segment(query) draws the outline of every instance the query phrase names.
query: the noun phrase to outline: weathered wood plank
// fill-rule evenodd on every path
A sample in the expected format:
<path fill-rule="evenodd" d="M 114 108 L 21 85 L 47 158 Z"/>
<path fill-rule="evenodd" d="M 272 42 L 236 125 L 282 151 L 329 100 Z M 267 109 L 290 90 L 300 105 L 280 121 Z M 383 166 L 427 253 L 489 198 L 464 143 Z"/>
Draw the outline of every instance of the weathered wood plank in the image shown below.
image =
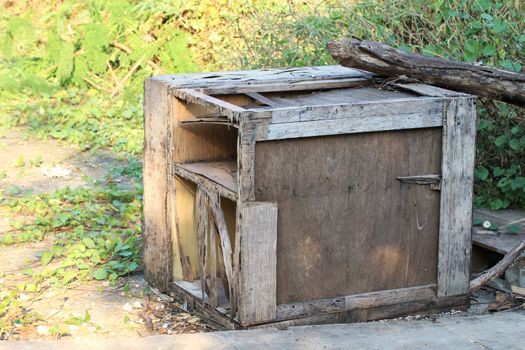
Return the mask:
<path fill-rule="evenodd" d="M 430 96 L 435 97 L 446 96 L 450 97 L 463 96 L 468 96 L 467 94 L 455 91 L 450 90 L 435 86 L 431 85 L 416 83 L 396 83 L 391 85 L 392 86 L 413 92 L 423 96 Z"/>
<path fill-rule="evenodd" d="M 292 123 L 270 124 L 266 133 L 257 132 L 257 141 L 286 139 L 310 137 L 326 135 L 334 135 L 373 132 L 386 131 L 404 129 L 413 129 L 439 127 L 442 125 L 442 113 L 426 114 L 415 113 L 417 114 L 391 114 L 389 115 L 338 119 L 320 120 Z"/>
<path fill-rule="evenodd" d="M 298 91 L 321 90 L 360 87 L 370 85 L 374 80 L 367 78 L 342 78 L 338 79 L 290 82 L 286 83 L 286 91 Z M 195 89 L 203 93 L 213 95 L 219 95 L 241 93 L 249 93 L 256 92 L 261 93 L 283 91 L 283 83 L 246 84 L 234 84 L 231 83 L 227 84 L 210 87 Z"/>
<path fill-rule="evenodd" d="M 193 89 L 173 89 L 172 92 L 173 96 L 183 100 L 190 103 L 198 104 L 215 109 L 217 114 L 223 115 L 234 121 L 238 120 L 240 114 L 246 111 L 244 108 L 238 106 L 220 99 L 200 92 Z"/>
<path fill-rule="evenodd" d="M 199 165 L 185 164 L 178 164 L 174 165 L 174 173 L 179 176 L 205 188 L 210 188 L 217 192 L 224 197 L 234 201 L 238 199 L 237 190 L 237 171 L 228 171 L 231 163 L 235 166 L 235 162 L 209 162 L 211 163 L 195 163 Z M 217 164 L 220 163 L 220 168 L 213 165 Z"/>
<path fill-rule="evenodd" d="M 430 301 L 436 299 L 436 285 L 428 285 L 423 286 L 395 289 L 368 293 L 358 294 L 326 299 L 321 299 L 304 302 L 278 305 L 277 309 L 276 320 L 282 320 L 306 316 L 315 314 L 330 313 L 358 309 L 364 309 L 409 302 Z"/>
<path fill-rule="evenodd" d="M 172 275 L 172 256 L 171 235 L 168 229 L 167 215 L 168 169 L 167 145 L 168 141 L 168 119 L 170 115 L 169 87 L 161 81 L 149 79 L 145 81 L 144 100 L 144 216 L 143 255 L 144 269 L 146 280 L 155 287 L 164 292 L 169 289 Z"/>
<path fill-rule="evenodd" d="M 271 123 L 286 123 L 336 119 L 358 118 L 365 119 L 370 117 L 385 116 L 396 114 L 417 114 L 424 115 L 428 114 L 442 116 L 444 98 L 428 97 L 413 97 L 409 98 L 384 99 L 372 101 L 365 101 L 350 103 L 328 103 L 316 106 L 296 107 L 284 107 L 271 110 Z M 403 125 L 399 125 L 399 129 L 403 129 Z"/>
<path fill-rule="evenodd" d="M 198 73 L 155 76 L 153 79 L 169 85 L 173 88 L 194 88 L 192 89 L 219 87 L 230 87 L 235 85 L 241 87 L 257 86 L 271 84 L 291 84 L 303 82 L 321 82 L 327 80 L 340 80 L 354 78 L 372 78 L 374 75 L 368 72 L 356 69 L 348 68 L 337 65 L 330 66 L 304 67 L 277 69 L 271 69 L 240 71 L 232 71 L 205 73 Z"/>
<path fill-rule="evenodd" d="M 471 236 L 473 186 L 473 175 L 475 152 L 476 116 L 475 99 L 470 97 L 457 97 L 447 102 L 444 114 L 443 137 L 441 195 L 438 264 L 438 296 L 450 296 L 468 294 L 470 274 Z"/>
<path fill-rule="evenodd" d="M 209 245 L 209 249 L 210 253 L 209 259 L 210 265 L 209 263 L 210 286 L 210 303 L 211 307 L 217 307 L 217 248 L 216 235 L 218 235 L 215 225 L 210 225 Z"/>
<path fill-rule="evenodd" d="M 242 324 L 260 323 L 274 320 L 276 316 L 276 270 L 277 258 L 276 254 L 277 244 L 277 206 L 273 203 L 245 202 L 242 209 L 241 238 L 240 258 L 242 262 L 239 277 L 239 319 Z"/>

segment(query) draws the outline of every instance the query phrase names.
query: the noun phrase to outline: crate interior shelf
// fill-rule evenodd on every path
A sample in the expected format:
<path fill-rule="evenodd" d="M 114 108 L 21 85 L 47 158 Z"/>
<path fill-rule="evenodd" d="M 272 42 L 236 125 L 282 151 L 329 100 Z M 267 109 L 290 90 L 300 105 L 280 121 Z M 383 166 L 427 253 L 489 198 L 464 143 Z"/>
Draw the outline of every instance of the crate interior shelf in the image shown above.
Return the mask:
<path fill-rule="evenodd" d="M 216 161 L 214 162 L 199 162 L 191 163 L 175 164 L 174 169 L 175 174 L 181 177 L 205 188 L 213 188 L 222 196 L 231 200 L 237 200 L 237 165 L 236 161 Z"/>

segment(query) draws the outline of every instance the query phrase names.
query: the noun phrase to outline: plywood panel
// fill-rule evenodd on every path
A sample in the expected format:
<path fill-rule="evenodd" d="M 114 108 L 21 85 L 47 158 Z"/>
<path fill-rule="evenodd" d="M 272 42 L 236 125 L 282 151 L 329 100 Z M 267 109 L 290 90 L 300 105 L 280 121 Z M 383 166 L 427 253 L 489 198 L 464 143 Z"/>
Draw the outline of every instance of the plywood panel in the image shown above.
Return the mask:
<path fill-rule="evenodd" d="M 439 174 L 441 162 L 441 128 L 320 137 L 303 139 L 261 142 L 257 143 L 255 149 L 255 196 L 257 201 L 278 202 L 277 304 L 436 283 L 439 218 L 439 192 L 431 190 L 427 185 L 405 184 L 395 179 L 400 176 Z"/>

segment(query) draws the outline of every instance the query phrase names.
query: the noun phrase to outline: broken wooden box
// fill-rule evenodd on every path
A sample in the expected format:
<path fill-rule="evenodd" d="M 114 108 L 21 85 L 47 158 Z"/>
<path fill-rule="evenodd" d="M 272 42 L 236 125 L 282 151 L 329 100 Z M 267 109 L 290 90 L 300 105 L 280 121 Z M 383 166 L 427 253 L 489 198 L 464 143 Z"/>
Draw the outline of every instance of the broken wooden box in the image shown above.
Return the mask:
<path fill-rule="evenodd" d="M 227 328 L 241 328 L 266 324 L 283 325 L 367 320 L 468 306 L 475 125 L 475 100 L 472 96 L 421 84 L 406 84 L 384 81 L 370 73 L 336 66 L 320 67 L 159 76 L 148 79 L 145 85 L 144 234 L 144 266 L 147 280 L 155 287 L 183 298 L 189 307 Z"/>

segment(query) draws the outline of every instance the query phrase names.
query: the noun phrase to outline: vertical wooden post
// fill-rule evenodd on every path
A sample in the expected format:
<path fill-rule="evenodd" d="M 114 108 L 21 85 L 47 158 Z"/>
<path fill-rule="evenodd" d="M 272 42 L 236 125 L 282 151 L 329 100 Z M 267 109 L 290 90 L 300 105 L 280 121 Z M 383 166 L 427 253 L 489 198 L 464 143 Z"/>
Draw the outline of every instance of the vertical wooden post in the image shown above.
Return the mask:
<path fill-rule="evenodd" d="M 442 156 L 442 171 L 438 265 L 438 296 L 451 296 L 467 294 L 469 289 L 470 273 L 471 239 L 473 188 L 473 171 L 475 155 L 476 118 L 475 99 L 471 97 L 456 97 L 447 101 L 444 110 Z"/>
<path fill-rule="evenodd" d="M 167 202 L 169 162 L 166 146 L 168 142 L 168 121 L 170 117 L 169 87 L 165 82 L 151 78 L 145 81 L 144 98 L 144 220 L 143 245 L 143 258 L 146 280 L 155 287 L 164 292 L 168 290 L 172 274 L 172 255 L 171 234 L 168 229 L 167 214 Z"/>
<path fill-rule="evenodd" d="M 259 323 L 274 320 L 276 316 L 276 283 L 277 223 L 277 207 L 275 203 L 251 202 L 245 204 L 242 210 L 242 216 L 241 231 L 243 235 L 241 242 L 240 257 L 242 264 L 239 276 L 239 319 L 242 324 Z"/>

